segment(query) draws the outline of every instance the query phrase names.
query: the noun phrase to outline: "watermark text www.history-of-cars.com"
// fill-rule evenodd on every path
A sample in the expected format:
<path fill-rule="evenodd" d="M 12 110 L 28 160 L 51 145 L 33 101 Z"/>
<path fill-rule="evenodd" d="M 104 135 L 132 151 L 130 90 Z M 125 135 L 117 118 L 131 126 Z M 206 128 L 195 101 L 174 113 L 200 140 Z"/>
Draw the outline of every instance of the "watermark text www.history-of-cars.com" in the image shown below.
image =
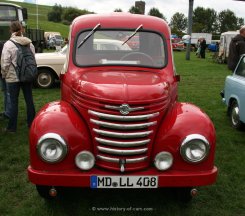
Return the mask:
<path fill-rule="evenodd" d="M 127 207 L 120 207 L 116 206 L 104 207 L 97 207 L 93 206 L 95 207 L 91 207 L 92 212 L 93 211 L 110 212 L 151 212 L 155 210 L 154 208 L 138 207 L 131 207 L 133 206 Z"/>

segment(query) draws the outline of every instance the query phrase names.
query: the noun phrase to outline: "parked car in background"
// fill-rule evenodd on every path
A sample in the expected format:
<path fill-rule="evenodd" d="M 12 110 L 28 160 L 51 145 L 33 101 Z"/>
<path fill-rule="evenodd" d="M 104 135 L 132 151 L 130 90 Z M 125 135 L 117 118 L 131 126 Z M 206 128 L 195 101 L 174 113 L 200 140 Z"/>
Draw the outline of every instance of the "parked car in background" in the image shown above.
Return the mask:
<path fill-rule="evenodd" d="M 229 46 L 232 39 L 233 38 L 240 32 L 237 31 L 230 31 L 226 32 L 223 32 L 220 37 L 219 53 L 219 57 L 220 57 L 222 63 L 226 63 L 229 55 Z"/>
<path fill-rule="evenodd" d="M 36 86 L 40 88 L 50 88 L 54 85 L 55 81 L 59 79 L 60 73 L 63 67 L 65 61 L 67 48 L 67 45 L 57 52 L 47 53 L 39 53 L 35 54 L 38 70 L 38 76 L 34 86 Z"/>
<path fill-rule="evenodd" d="M 67 45 L 61 49 L 61 51 L 49 53 L 40 53 L 36 54 L 36 58 L 38 69 L 38 76 L 35 85 L 40 88 L 50 88 L 54 85 L 55 81 L 59 79 L 60 73 L 62 69 L 65 62 L 66 57 Z M 94 50 L 133 50 L 126 44 L 121 45 L 123 42 L 118 40 L 104 39 L 95 39 L 93 45 Z"/>
<path fill-rule="evenodd" d="M 207 48 L 208 48 L 209 51 L 214 52 L 218 52 L 219 50 L 219 48 L 220 40 L 212 40 L 210 44 L 209 44 Z"/>
<path fill-rule="evenodd" d="M 227 106 L 228 107 L 227 111 L 229 116 L 230 116 L 232 126 L 237 129 L 241 129 L 244 127 L 245 119 L 245 55 L 242 55 L 242 56 L 233 74 L 226 77 L 224 90 L 225 91 L 220 94 L 223 98 L 223 100 Z"/>
<path fill-rule="evenodd" d="M 63 44 L 63 37 L 62 39 L 61 35 L 54 35 L 53 37 L 49 38 L 49 40 L 47 42 L 47 48 L 50 49 L 55 49 L 57 47 L 61 47 Z"/>
<path fill-rule="evenodd" d="M 139 42 L 140 44 L 139 40 L 139 36 L 137 35 L 134 36 L 128 40 L 128 38 L 131 36 L 127 36 L 122 39 L 122 41 L 127 41 L 126 43 L 131 49 L 135 50 L 139 49 Z"/>
<path fill-rule="evenodd" d="M 175 42 L 172 38 L 172 49 L 175 51 L 183 51 L 185 48 L 185 43 L 183 41 Z"/>
<path fill-rule="evenodd" d="M 46 47 L 46 48 L 51 49 L 55 49 L 57 47 L 62 47 L 64 44 L 64 40 L 61 35 L 60 32 L 45 32 L 44 35 L 45 40 L 46 44 L 45 43 Z"/>
<path fill-rule="evenodd" d="M 93 48 L 96 50 L 132 50 L 129 46 L 129 45 L 125 43 L 124 45 L 123 42 L 119 40 L 103 39 L 95 39 L 93 44 Z"/>

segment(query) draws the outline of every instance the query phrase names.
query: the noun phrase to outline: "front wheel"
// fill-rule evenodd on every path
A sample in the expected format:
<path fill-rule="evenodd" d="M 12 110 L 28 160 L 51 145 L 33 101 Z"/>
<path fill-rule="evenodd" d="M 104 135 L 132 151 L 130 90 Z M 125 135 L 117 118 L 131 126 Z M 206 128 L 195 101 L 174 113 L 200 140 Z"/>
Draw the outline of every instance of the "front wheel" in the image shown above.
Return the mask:
<path fill-rule="evenodd" d="M 191 187 L 184 187 L 182 188 L 176 188 L 176 192 L 177 198 L 180 202 L 187 203 L 191 201 L 193 197 L 192 192 L 193 188 Z"/>
<path fill-rule="evenodd" d="M 50 71 L 46 69 L 40 69 L 38 72 L 38 74 L 35 84 L 38 88 L 43 88 L 45 89 L 50 88 L 54 85 L 55 79 L 55 78 L 51 71 Z"/>
<path fill-rule="evenodd" d="M 233 127 L 239 130 L 243 128 L 243 124 L 240 120 L 239 113 L 239 107 L 237 101 L 233 101 L 230 109 L 230 115 L 232 127 Z"/>

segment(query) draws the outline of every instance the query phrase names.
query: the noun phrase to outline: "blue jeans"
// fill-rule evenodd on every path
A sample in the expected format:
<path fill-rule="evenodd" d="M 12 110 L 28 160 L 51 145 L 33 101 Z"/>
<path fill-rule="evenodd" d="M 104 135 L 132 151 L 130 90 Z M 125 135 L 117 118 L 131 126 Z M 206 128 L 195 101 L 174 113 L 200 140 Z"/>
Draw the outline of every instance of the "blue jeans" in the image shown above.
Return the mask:
<path fill-rule="evenodd" d="M 11 106 L 10 111 L 10 117 L 7 129 L 12 131 L 16 131 L 17 127 L 18 111 L 18 100 L 20 89 L 22 89 L 26 105 L 27 115 L 27 124 L 29 128 L 35 116 L 35 110 L 32 93 L 32 83 L 25 83 L 19 82 L 15 82 L 13 83 L 6 83 L 7 85 L 7 89 L 10 95 Z"/>
<path fill-rule="evenodd" d="M 7 91 L 5 79 L 0 78 L 1 86 L 1 90 L 3 91 L 4 97 L 4 113 L 3 111 L 4 115 L 7 115 L 5 116 L 10 117 L 10 110 L 11 106 L 10 99 L 10 95 L 8 91 Z"/>

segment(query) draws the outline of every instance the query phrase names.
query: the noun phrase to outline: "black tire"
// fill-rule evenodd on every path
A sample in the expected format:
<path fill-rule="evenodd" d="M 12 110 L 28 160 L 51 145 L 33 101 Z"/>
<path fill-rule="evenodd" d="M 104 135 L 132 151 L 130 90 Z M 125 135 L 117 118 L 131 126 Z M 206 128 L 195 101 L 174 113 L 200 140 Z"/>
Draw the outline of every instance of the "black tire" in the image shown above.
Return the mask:
<path fill-rule="evenodd" d="M 193 197 L 192 198 L 191 191 L 194 188 L 190 187 L 184 187 L 182 188 L 176 188 L 176 194 L 177 198 L 180 202 L 187 203 L 191 201 Z"/>
<path fill-rule="evenodd" d="M 243 128 L 243 124 L 240 120 L 239 113 L 239 107 L 237 101 L 233 101 L 230 108 L 230 116 L 232 127 L 238 130 L 241 130 Z"/>
<path fill-rule="evenodd" d="M 54 199 L 55 197 L 50 196 L 49 193 L 49 192 L 52 187 L 50 186 L 36 185 L 36 188 L 38 193 L 42 198 L 50 200 Z"/>
<path fill-rule="evenodd" d="M 55 80 L 55 78 L 52 72 L 47 69 L 39 69 L 38 72 L 38 74 L 35 84 L 36 87 L 46 89 L 53 87 Z"/>

